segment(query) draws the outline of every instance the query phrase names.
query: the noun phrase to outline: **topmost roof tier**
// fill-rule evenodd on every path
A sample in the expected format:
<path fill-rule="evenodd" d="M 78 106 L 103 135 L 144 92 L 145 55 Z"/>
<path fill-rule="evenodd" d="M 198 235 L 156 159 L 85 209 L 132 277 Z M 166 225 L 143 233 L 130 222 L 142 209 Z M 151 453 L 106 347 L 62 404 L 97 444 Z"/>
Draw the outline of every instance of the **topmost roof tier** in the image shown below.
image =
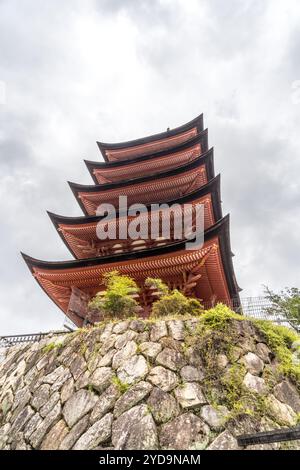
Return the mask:
<path fill-rule="evenodd" d="M 130 141 L 118 143 L 107 143 L 97 142 L 97 143 L 106 162 L 119 162 L 126 161 L 149 155 L 155 154 L 164 150 L 171 150 L 179 145 L 187 142 L 203 131 L 203 113 L 191 121 L 181 126 L 165 132 Z"/>

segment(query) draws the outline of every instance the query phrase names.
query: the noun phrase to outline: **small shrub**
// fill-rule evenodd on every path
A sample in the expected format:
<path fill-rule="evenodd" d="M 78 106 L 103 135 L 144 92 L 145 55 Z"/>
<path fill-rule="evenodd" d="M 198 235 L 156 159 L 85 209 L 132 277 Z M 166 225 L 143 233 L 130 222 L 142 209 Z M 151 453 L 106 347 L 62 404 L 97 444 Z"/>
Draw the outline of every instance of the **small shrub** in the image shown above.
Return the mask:
<path fill-rule="evenodd" d="M 177 290 L 176 289 L 172 291 L 169 291 L 161 296 L 159 300 L 155 301 L 152 306 L 152 316 L 159 317 L 177 315 L 199 315 L 203 310 L 201 304 L 197 299 L 193 298 L 189 298 Z"/>
<path fill-rule="evenodd" d="M 145 286 L 149 288 L 155 289 L 160 297 L 169 293 L 169 289 L 168 287 L 161 279 L 157 278 L 147 278 L 145 281 Z"/>
<path fill-rule="evenodd" d="M 229 324 L 232 319 L 241 320 L 245 320 L 245 318 L 233 312 L 230 308 L 223 304 L 219 303 L 214 307 L 204 312 L 201 317 L 201 324 L 207 328 L 211 329 L 222 330 Z"/>
<path fill-rule="evenodd" d="M 90 309 L 97 310 L 103 318 L 126 318 L 134 316 L 139 307 L 137 302 L 134 297 L 139 291 L 139 289 L 135 281 L 131 277 L 120 275 L 116 270 L 103 275 L 103 281 L 106 287 L 105 291 L 97 293 L 95 297 L 89 302 L 88 306 Z"/>

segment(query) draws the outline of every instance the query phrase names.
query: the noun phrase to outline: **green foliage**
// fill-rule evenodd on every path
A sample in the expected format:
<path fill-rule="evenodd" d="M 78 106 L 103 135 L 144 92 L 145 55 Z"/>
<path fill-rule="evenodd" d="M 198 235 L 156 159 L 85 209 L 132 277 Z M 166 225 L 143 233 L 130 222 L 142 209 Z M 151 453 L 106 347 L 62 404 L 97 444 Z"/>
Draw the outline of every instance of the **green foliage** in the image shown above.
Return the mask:
<path fill-rule="evenodd" d="M 231 411 L 229 417 L 227 418 L 234 419 L 241 415 L 248 415 L 253 417 L 258 416 L 267 415 L 267 407 L 265 403 L 265 397 L 257 393 L 251 391 L 242 384 L 246 373 L 246 369 L 244 365 L 240 364 L 233 364 L 222 377 L 220 381 L 223 387 L 223 391 L 225 402 L 228 407 Z"/>
<path fill-rule="evenodd" d="M 242 384 L 246 371 L 244 366 L 240 364 L 236 364 L 231 366 L 227 373 L 222 377 L 221 382 L 226 392 L 226 404 L 231 408 L 238 403 L 241 397 L 243 392 L 243 388 Z"/>
<path fill-rule="evenodd" d="M 120 393 L 124 394 L 130 387 L 130 385 L 121 381 L 118 377 L 113 377 L 112 379 L 112 383 L 116 386 Z"/>
<path fill-rule="evenodd" d="M 257 326 L 263 333 L 270 348 L 275 354 L 280 363 L 279 368 L 280 372 L 288 376 L 295 381 L 300 388 L 300 365 L 298 357 L 299 357 L 300 345 L 300 336 L 295 332 L 287 327 L 274 325 L 272 322 L 264 320 L 256 320 L 255 323 Z"/>
<path fill-rule="evenodd" d="M 157 278 L 150 278 L 150 277 L 145 280 L 145 286 L 154 290 L 156 290 L 160 298 L 162 295 L 166 295 L 169 293 L 169 289 L 168 287 L 161 279 Z"/>
<path fill-rule="evenodd" d="M 239 344 L 239 330 L 236 326 L 236 322 L 248 320 L 252 322 L 266 336 L 266 342 L 279 360 L 278 372 L 287 375 L 296 381 L 300 376 L 300 366 L 293 362 L 293 351 L 292 346 L 300 338 L 297 334 L 288 328 L 275 325 L 267 321 L 257 321 L 249 319 L 237 314 L 224 305 L 218 304 L 217 306 L 203 313 L 199 318 L 197 326 L 185 340 L 192 348 L 196 357 L 199 356 L 206 369 L 206 376 L 203 383 L 205 394 L 210 398 L 210 402 L 215 406 L 223 403 L 229 408 L 230 412 L 227 418 L 234 422 L 239 420 L 242 416 L 247 415 L 256 420 L 269 415 L 268 405 L 264 396 L 251 391 L 243 385 L 243 381 L 246 371 L 244 365 L 236 362 L 225 370 L 218 369 L 216 361 L 218 354 L 223 353 L 230 359 L 233 346 Z M 269 369 L 264 377 L 269 390 L 276 379 Z"/>
<path fill-rule="evenodd" d="M 268 314 L 273 315 L 279 315 L 284 316 L 287 320 L 296 325 L 300 326 L 300 289 L 294 287 L 290 288 L 286 287 L 285 289 L 281 290 L 279 294 L 274 293 L 273 291 L 266 286 L 264 286 L 264 292 L 267 299 L 271 302 L 271 306 L 266 308 L 265 310 Z"/>
<path fill-rule="evenodd" d="M 300 363 L 299 359 L 300 349 L 300 336 L 293 330 L 283 326 L 274 325 L 271 321 L 261 320 L 252 320 L 248 318 L 247 320 L 253 322 L 264 335 L 267 343 L 270 348 L 276 355 L 279 365 L 278 371 L 292 379 L 300 386 Z M 223 332 L 223 343 L 228 342 L 227 354 L 230 356 L 230 348 L 231 342 L 228 340 L 232 339 L 230 333 L 231 320 L 245 320 L 246 318 L 237 314 L 224 305 L 218 304 L 217 306 L 204 312 L 199 318 L 199 322 L 196 333 L 203 336 L 206 331 Z M 230 335 L 227 337 L 227 332 Z"/>
<path fill-rule="evenodd" d="M 42 352 L 45 353 L 51 352 L 53 350 L 62 348 L 63 344 L 60 342 L 53 342 L 49 343 L 43 347 Z"/>
<path fill-rule="evenodd" d="M 135 298 L 139 291 L 136 281 L 128 276 L 120 275 L 117 271 L 113 271 L 104 275 L 102 282 L 106 285 L 106 290 L 97 293 L 90 301 L 88 305 L 89 309 L 98 311 L 103 320 L 107 319 L 111 320 L 115 318 L 134 318 L 137 311 L 141 308 Z M 153 303 L 152 310 L 153 317 L 179 315 L 198 315 L 204 310 L 200 302 L 194 298 L 189 298 L 177 290 L 169 290 L 168 286 L 159 278 L 147 278 L 145 281 L 145 286 L 153 290 L 159 297 L 157 301 Z"/>
<path fill-rule="evenodd" d="M 200 302 L 196 299 L 187 297 L 176 289 L 174 290 L 162 295 L 160 299 L 154 302 L 152 306 L 152 316 L 159 317 L 169 316 L 176 315 L 199 315 L 202 311 L 202 307 Z"/>
<path fill-rule="evenodd" d="M 121 318 L 126 318 L 134 316 L 138 308 L 138 302 L 132 297 L 140 291 L 135 281 L 131 278 L 127 276 L 121 275 L 116 271 L 106 273 L 103 277 L 103 281 L 106 287 L 106 290 L 98 293 L 96 295 L 88 304 L 89 308 L 92 309 L 98 310 L 103 318 L 110 318 L 114 317 Z"/>
<path fill-rule="evenodd" d="M 84 356 L 88 348 L 88 347 L 87 343 L 83 342 L 82 343 L 80 346 L 80 353 L 83 357 Z"/>
<path fill-rule="evenodd" d="M 246 318 L 233 312 L 230 308 L 223 304 L 219 303 L 214 307 L 206 311 L 201 315 L 200 320 L 200 328 L 202 324 L 203 326 L 212 330 L 223 330 L 229 323 L 232 319 L 239 320 L 243 320 Z"/>
<path fill-rule="evenodd" d="M 134 294 L 138 292 L 139 289 L 135 281 L 130 277 L 125 275 L 121 275 L 116 271 L 112 271 L 103 275 L 103 279 L 104 283 L 108 290 L 112 290 L 112 291 L 116 290 L 122 295 Z"/>

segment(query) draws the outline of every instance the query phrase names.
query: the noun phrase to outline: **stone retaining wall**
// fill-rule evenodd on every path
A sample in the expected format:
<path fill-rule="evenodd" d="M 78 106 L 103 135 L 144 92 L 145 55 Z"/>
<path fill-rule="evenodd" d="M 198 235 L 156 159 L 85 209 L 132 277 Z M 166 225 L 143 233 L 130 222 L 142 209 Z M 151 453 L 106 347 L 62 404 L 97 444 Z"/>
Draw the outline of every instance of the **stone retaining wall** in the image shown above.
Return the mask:
<path fill-rule="evenodd" d="M 263 397 L 267 409 L 255 421 L 246 409 L 239 417 L 226 400 L 217 399 L 218 391 L 209 380 L 207 367 L 197 343 L 189 343 L 186 338 L 193 335 L 197 328 L 198 319 L 148 322 L 139 320 L 123 321 L 56 337 L 48 337 L 37 343 L 15 346 L 0 352 L 0 449 L 238 449 L 234 433 L 269 430 L 281 426 L 294 426 L 297 422 L 300 410 L 300 398 L 296 387 L 290 380 L 274 372 L 277 366 L 277 359 L 262 337 L 249 321 L 239 322 L 239 335 L 230 358 L 223 349 L 217 350 L 213 367 L 220 377 L 226 377 L 235 363 L 245 366 L 241 384 L 247 397 L 247 391 L 254 396 Z M 277 449 L 285 446 L 278 444 L 252 447 Z"/>

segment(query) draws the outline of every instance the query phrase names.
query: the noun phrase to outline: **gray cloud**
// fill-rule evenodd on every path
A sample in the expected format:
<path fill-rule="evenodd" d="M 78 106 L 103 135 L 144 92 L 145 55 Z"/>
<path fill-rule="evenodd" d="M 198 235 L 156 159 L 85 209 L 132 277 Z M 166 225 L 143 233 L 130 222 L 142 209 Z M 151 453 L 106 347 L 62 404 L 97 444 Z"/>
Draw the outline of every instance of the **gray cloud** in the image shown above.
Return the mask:
<path fill-rule="evenodd" d="M 0 187 L 1 247 L 0 282 L 2 334 L 58 328 L 62 325 L 62 315 L 33 280 L 19 254 L 20 250 L 41 259 L 70 259 L 70 254 L 59 238 L 46 214 L 46 209 L 65 215 L 80 215 L 80 210 L 66 183 L 70 180 L 83 183 L 92 183 L 82 159 L 101 159 L 95 140 L 120 141 L 154 133 L 184 123 L 203 111 L 209 131 L 209 141 L 215 148 L 215 170 L 222 173 L 222 194 L 224 213 L 231 212 L 231 234 L 237 280 L 244 289 L 243 295 L 260 295 L 262 283 L 278 290 L 286 285 L 298 285 L 300 277 L 300 186 L 299 182 L 300 166 L 300 105 L 295 98 L 293 83 L 299 80 L 300 8 L 296 0 L 243 1 L 197 0 L 126 1 L 98 0 L 76 1 L 67 0 L 46 2 L 41 10 L 34 1 L 1 0 L 0 5 L 0 79 L 6 83 L 7 97 L 5 104 L 0 104 Z"/>

